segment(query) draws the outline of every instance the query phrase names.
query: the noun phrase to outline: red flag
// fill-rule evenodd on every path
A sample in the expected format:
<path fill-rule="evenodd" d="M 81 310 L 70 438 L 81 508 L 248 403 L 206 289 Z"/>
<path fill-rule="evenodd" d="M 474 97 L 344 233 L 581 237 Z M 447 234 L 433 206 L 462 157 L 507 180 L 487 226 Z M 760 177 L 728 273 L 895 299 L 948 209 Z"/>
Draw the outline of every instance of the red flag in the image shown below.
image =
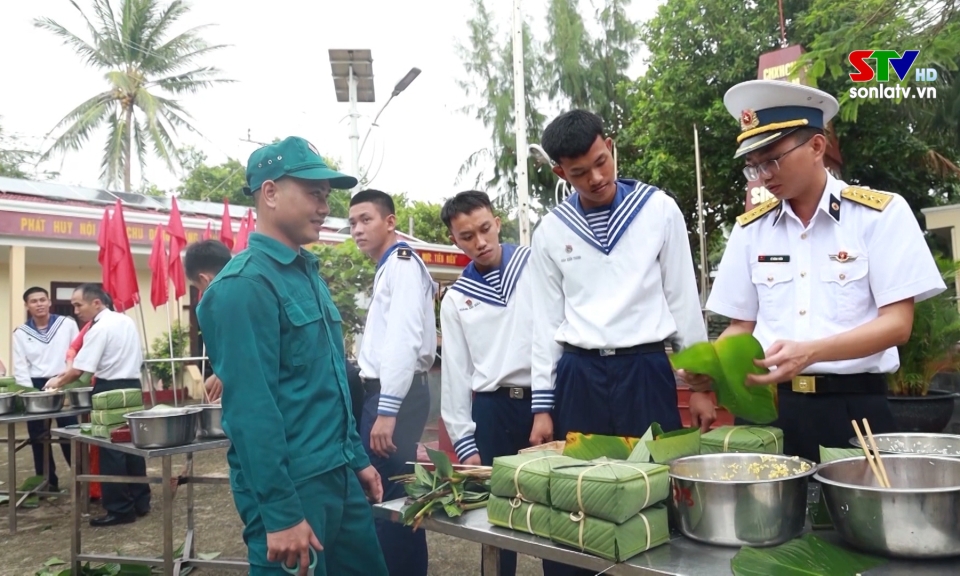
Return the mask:
<path fill-rule="evenodd" d="M 109 227 L 109 240 L 110 246 L 108 252 L 110 260 L 110 276 L 109 281 L 111 288 L 109 294 L 113 297 L 116 310 L 121 312 L 133 307 L 140 301 L 139 286 L 122 210 L 121 200 L 118 200 Z"/>
<path fill-rule="evenodd" d="M 236 242 L 234 246 L 234 251 L 239 252 L 245 249 L 248 244 L 249 234 L 254 231 L 254 225 L 252 212 L 249 208 L 247 212 L 241 220 Z"/>
<path fill-rule="evenodd" d="M 228 249 L 232 249 L 234 245 L 234 239 L 232 227 L 232 220 L 229 211 L 229 204 L 227 198 L 224 198 L 224 210 L 221 223 L 220 236 L 220 240 Z"/>
<path fill-rule="evenodd" d="M 170 236 L 169 265 L 169 275 L 174 287 L 174 296 L 177 300 L 186 294 L 186 281 L 181 256 L 181 252 L 187 245 L 186 237 L 175 196 L 172 200 L 172 206 L 167 229 Z"/>
<path fill-rule="evenodd" d="M 208 240 L 212 238 L 212 221 L 208 220 L 206 229 L 202 237 L 202 240 Z"/>
<path fill-rule="evenodd" d="M 155 236 L 152 249 L 149 260 L 149 265 L 152 271 L 151 282 L 151 291 L 150 295 L 152 304 L 155 309 L 162 305 L 167 304 L 169 299 L 168 261 L 164 237 L 164 229 L 162 224 L 157 224 Z"/>
<path fill-rule="evenodd" d="M 111 218 L 109 209 L 105 209 L 98 233 L 98 238 L 97 240 L 99 248 L 98 261 L 101 267 L 102 273 L 102 282 L 103 288 L 108 294 L 112 292 L 110 284 L 110 257 L 109 253 L 110 249 L 109 232 Z"/>

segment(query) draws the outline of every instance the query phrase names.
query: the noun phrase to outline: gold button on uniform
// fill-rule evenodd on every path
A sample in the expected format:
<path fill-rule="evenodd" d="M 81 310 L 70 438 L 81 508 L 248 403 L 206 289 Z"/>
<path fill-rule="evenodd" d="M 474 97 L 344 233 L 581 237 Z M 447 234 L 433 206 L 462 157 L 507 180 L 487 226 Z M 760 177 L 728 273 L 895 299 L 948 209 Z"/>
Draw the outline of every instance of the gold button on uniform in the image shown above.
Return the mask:
<path fill-rule="evenodd" d="M 801 277 L 805 277 L 806 276 L 806 272 L 805 271 L 800 273 Z"/>
<path fill-rule="evenodd" d="M 845 274 L 840 273 L 839 278 L 840 280 L 844 280 L 845 278 Z"/>
<path fill-rule="evenodd" d="M 807 238 L 807 234 L 806 233 L 802 233 L 804 234 L 801 234 L 801 239 L 805 239 Z"/>
<path fill-rule="evenodd" d="M 771 276 L 768 276 L 767 279 L 768 282 L 771 282 L 775 279 Z"/>
<path fill-rule="evenodd" d="M 801 315 L 805 315 L 806 311 L 804 310 L 800 310 L 799 313 Z"/>

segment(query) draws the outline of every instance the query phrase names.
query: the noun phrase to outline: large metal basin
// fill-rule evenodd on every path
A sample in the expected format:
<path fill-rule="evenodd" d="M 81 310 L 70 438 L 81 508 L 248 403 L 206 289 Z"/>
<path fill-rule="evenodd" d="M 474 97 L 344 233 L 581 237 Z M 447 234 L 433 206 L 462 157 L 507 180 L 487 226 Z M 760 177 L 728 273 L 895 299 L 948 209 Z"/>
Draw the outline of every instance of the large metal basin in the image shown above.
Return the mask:
<path fill-rule="evenodd" d="M 849 458 L 822 464 L 814 477 L 821 482 L 824 497 L 836 530 L 847 543 L 868 552 L 889 557 L 918 558 L 940 558 L 960 555 L 960 459 L 937 456 L 915 455 L 883 455 L 882 460 L 892 488 L 881 488 L 864 457 Z"/>
<path fill-rule="evenodd" d="M 14 392 L 7 392 L 3 393 L 0 393 L 0 415 L 8 415 L 16 412 L 16 402 L 18 394 Z"/>
<path fill-rule="evenodd" d="M 811 461 L 789 456 L 745 453 L 720 453 L 679 458 L 670 464 L 670 473 L 673 495 L 667 502 L 676 525 L 684 536 L 703 543 L 727 546 L 773 546 L 789 541 L 803 532 L 806 516 L 808 478 L 816 471 L 816 465 Z"/>
<path fill-rule="evenodd" d="M 58 412 L 62 410 L 66 397 L 64 392 L 58 390 L 54 391 L 48 391 L 26 392 L 20 394 L 24 404 L 24 409 L 27 414 L 37 414 Z"/>
<path fill-rule="evenodd" d="M 960 458 L 960 435 L 928 433 L 889 433 L 874 435 L 874 439 L 877 445 L 877 449 L 882 453 L 895 454 L 914 454 Z M 859 439 L 855 436 L 850 439 L 850 444 L 860 449 Z"/>
<path fill-rule="evenodd" d="M 222 406 L 218 404 L 206 404 L 196 406 L 203 410 L 199 415 L 199 421 L 198 438 L 222 438 L 226 436 L 221 424 L 222 416 Z"/>
<path fill-rule="evenodd" d="M 131 430 L 131 442 L 136 448 L 153 449 L 174 447 L 191 443 L 196 439 L 199 416 L 202 409 L 197 407 L 185 407 L 183 408 L 172 408 L 161 411 L 150 410 L 146 411 L 136 411 L 124 415 Z"/>
<path fill-rule="evenodd" d="M 79 409 L 82 408 L 92 408 L 92 401 L 93 387 L 79 387 L 66 390 L 66 391 L 71 407 Z"/>

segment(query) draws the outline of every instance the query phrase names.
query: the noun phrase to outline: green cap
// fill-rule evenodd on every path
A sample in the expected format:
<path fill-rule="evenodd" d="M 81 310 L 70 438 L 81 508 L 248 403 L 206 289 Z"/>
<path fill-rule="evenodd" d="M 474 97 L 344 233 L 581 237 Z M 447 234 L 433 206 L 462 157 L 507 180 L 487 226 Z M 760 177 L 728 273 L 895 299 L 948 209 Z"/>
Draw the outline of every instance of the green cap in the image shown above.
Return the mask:
<path fill-rule="evenodd" d="M 291 136 L 279 142 L 262 147 L 252 153 L 247 163 L 246 174 L 247 187 L 243 189 L 244 195 L 251 195 L 260 189 L 265 181 L 270 180 L 275 181 L 285 176 L 314 181 L 329 181 L 332 189 L 349 189 L 355 187 L 358 182 L 356 178 L 334 171 L 327 166 L 317 149 L 305 139 L 299 137 Z"/>

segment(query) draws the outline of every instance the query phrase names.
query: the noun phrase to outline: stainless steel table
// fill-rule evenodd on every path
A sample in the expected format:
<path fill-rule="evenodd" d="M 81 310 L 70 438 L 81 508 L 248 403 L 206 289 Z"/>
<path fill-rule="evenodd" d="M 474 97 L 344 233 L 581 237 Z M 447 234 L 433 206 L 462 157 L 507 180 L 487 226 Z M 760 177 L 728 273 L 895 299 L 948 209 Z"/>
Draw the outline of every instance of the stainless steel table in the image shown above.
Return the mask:
<path fill-rule="evenodd" d="M 93 561 L 161 566 L 165 575 L 179 576 L 181 569 L 189 567 L 210 567 L 247 570 L 249 566 L 245 560 L 230 559 L 203 560 L 196 557 L 193 484 L 229 484 L 229 477 L 201 476 L 192 476 L 193 453 L 203 451 L 229 447 L 230 443 L 227 439 L 199 439 L 190 444 L 162 449 L 142 449 L 134 447 L 131 443 L 113 443 L 108 439 L 82 434 L 78 425 L 51 430 L 53 435 L 70 440 L 74 463 L 80 462 L 81 445 L 92 445 L 146 458 L 160 458 L 162 462 L 162 477 L 136 477 L 95 475 L 87 474 L 85 460 L 79 468 L 75 463 L 71 492 L 73 499 L 71 550 L 71 564 L 73 573 L 80 574 L 82 562 Z M 88 503 L 81 495 L 81 485 L 88 482 L 116 482 L 162 484 L 163 558 L 131 557 L 96 554 L 85 554 L 81 552 L 81 511 Z M 182 556 L 174 558 L 173 529 L 173 518 L 172 455 L 186 454 L 188 474 L 185 479 L 187 494 L 187 527 Z"/>
<path fill-rule="evenodd" d="M 7 429 L 6 441 L 8 466 L 7 475 L 7 490 L 0 493 L 9 496 L 8 509 L 8 526 L 11 534 L 16 533 L 17 529 L 16 509 L 31 495 L 51 496 L 56 494 L 42 489 L 49 485 L 50 469 L 49 471 L 50 436 L 48 432 L 38 440 L 44 443 L 43 475 L 44 481 L 32 490 L 21 493 L 17 491 L 16 453 L 30 443 L 30 438 L 18 441 L 16 437 L 16 423 L 46 420 L 53 420 L 57 418 L 89 414 L 90 409 L 83 409 L 67 409 L 56 412 L 37 414 L 20 413 L 0 416 L 0 425 L 6 425 Z"/>
<path fill-rule="evenodd" d="M 421 527 L 429 530 L 481 544 L 483 549 L 484 576 L 499 576 L 499 554 L 501 550 L 509 550 L 586 569 L 607 575 L 651 575 L 694 576 L 733 575 L 729 564 L 739 549 L 701 544 L 678 535 L 671 538 L 669 542 L 621 563 L 614 564 L 610 561 L 555 544 L 549 540 L 520 532 L 493 526 L 488 523 L 486 508 L 467 512 L 459 518 L 450 519 L 439 513 L 423 521 Z M 870 576 L 942 576 L 946 574 L 960 574 L 960 558 L 948 561 L 933 561 L 913 562 L 889 560 L 886 564 L 865 573 Z M 374 505 L 374 515 L 399 522 L 399 512 L 403 505 L 403 498 Z M 834 531 L 816 531 L 817 535 L 835 544 L 841 543 Z"/>

